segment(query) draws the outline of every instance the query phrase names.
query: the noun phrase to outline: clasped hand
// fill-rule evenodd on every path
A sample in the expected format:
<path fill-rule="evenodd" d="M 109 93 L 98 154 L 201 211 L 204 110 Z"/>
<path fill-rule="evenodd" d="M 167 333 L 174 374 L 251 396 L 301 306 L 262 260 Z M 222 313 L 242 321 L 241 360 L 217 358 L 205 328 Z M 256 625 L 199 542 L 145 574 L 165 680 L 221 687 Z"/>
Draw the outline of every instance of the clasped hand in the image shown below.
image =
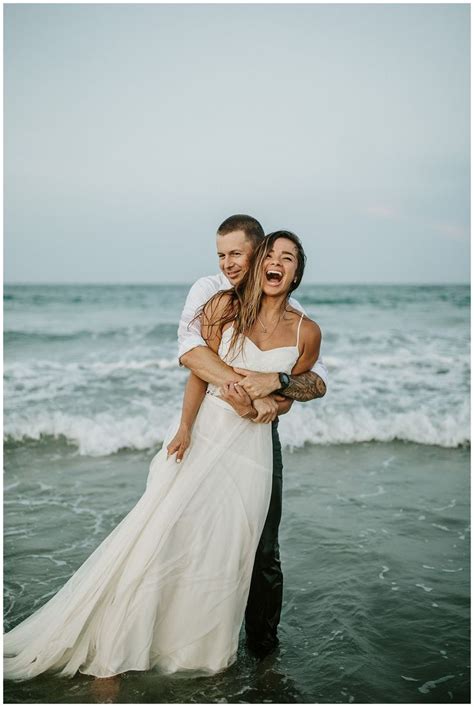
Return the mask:
<path fill-rule="evenodd" d="M 273 384 L 272 379 L 275 375 L 278 379 L 278 374 L 264 373 L 255 373 L 241 369 L 234 369 L 239 373 L 248 375 L 241 381 L 224 385 L 219 390 L 220 397 L 231 405 L 240 416 L 248 416 L 253 422 L 265 424 L 273 421 L 279 413 L 278 401 L 285 401 L 284 397 L 267 395 L 253 399 L 246 390 L 247 386 L 253 393 L 268 390 Z M 189 427 L 185 424 L 181 423 L 174 437 L 167 446 L 167 453 L 168 457 L 176 454 L 175 462 L 180 463 L 191 442 L 191 433 Z"/>
<path fill-rule="evenodd" d="M 262 423 L 268 423 L 273 421 L 278 415 L 278 404 L 273 398 L 269 397 L 258 398 L 253 401 L 240 383 L 232 383 L 222 386 L 219 390 L 220 397 L 231 405 L 240 416 L 248 416 L 253 422 Z"/>
<path fill-rule="evenodd" d="M 270 372 L 257 372 L 239 368 L 234 368 L 235 372 L 243 376 L 243 380 L 238 381 L 252 400 L 265 398 L 275 391 L 280 388 L 280 383 L 278 373 Z"/>

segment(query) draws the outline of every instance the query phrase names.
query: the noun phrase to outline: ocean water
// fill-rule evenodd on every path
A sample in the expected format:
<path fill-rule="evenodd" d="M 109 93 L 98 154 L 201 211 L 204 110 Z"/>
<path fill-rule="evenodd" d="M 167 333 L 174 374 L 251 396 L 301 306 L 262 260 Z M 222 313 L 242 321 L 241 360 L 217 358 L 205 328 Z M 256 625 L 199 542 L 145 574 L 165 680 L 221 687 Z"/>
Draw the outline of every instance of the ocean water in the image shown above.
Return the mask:
<path fill-rule="evenodd" d="M 331 375 L 325 399 L 294 405 L 290 414 L 281 418 L 280 431 L 284 446 L 284 508 L 280 534 L 284 595 L 279 650 L 260 663 L 248 654 L 242 639 L 238 662 L 219 676 L 189 680 L 154 673 L 128 673 L 106 687 L 81 674 L 68 681 L 48 674 L 22 684 L 5 682 L 5 703 L 178 703 L 319 703 L 470 703 L 469 607 L 470 578 L 469 287 L 309 286 L 300 289 L 298 298 L 324 331 L 322 355 Z M 49 599 L 127 513 L 142 494 L 150 462 L 172 417 L 179 413 L 186 372 L 176 364 L 176 327 L 187 286 L 9 286 L 5 288 L 4 437 L 5 463 L 4 511 L 4 611 L 7 631 Z"/>
<path fill-rule="evenodd" d="M 161 442 L 171 418 L 179 413 L 186 371 L 177 366 L 176 328 L 188 286 L 6 286 L 4 350 L 5 440 L 12 445 L 27 439 L 46 440 L 62 436 L 82 454 L 104 456 L 125 448 L 143 450 Z M 468 444 L 470 438 L 468 397 L 470 373 L 469 327 L 470 298 L 468 286 L 336 286 L 302 286 L 297 294 L 307 313 L 320 324 L 323 334 L 322 356 L 330 371 L 330 393 L 324 399 L 297 406 L 280 423 L 281 442 L 288 446 L 400 440 L 451 447 Z"/>

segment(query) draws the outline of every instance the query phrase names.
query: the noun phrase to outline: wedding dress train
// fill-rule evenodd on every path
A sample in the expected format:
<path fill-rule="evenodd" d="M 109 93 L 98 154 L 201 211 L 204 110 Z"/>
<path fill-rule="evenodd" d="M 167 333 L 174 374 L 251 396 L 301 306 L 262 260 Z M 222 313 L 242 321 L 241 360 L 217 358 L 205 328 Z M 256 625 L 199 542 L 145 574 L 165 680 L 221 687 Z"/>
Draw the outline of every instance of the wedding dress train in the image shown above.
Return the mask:
<path fill-rule="evenodd" d="M 239 418 L 231 406 L 216 396 L 217 392 L 211 385 L 195 420 L 190 447 L 180 465 L 166 455 L 166 444 L 176 430 L 172 429 L 161 451 L 151 460 L 145 491 L 134 507 L 63 586 L 48 602 L 4 636 L 4 678 L 24 681 L 50 669 L 70 677 L 78 672 L 106 678 L 129 670 L 147 670 L 156 667 L 166 673 L 184 670 L 199 674 L 213 674 L 228 667 L 235 660 L 249 589 L 255 554 L 268 509 L 272 483 L 272 453 L 271 426 Z M 231 357 L 228 350 L 231 331 L 225 330 L 218 354 L 233 365 L 261 371 L 290 371 L 299 355 L 297 346 L 263 351 L 245 337 L 243 351 Z"/>

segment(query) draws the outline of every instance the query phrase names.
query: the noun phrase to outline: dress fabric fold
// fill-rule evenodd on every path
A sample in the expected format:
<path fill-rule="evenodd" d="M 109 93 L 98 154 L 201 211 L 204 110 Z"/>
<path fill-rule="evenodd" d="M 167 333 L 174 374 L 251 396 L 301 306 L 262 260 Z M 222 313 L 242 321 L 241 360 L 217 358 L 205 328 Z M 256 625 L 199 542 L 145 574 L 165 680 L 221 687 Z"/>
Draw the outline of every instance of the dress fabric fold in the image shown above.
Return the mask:
<path fill-rule="evenodd" d="M 271 424 L 256 424 L 241 417 L 211 389 L 201 406 L 193 428 L 191 443 L 180 465 L 166 455 L 166 445 L 177 429 L 173 424 L 163 446 L 150 463 L 145 491 L 133 508 L 52 598 L 4 636 L 4 678 L 23 681 L 50 670 L 67 677 L 79 672 L 105 678 L 131 670 L 189 671 L 193 675 L 217 673 L 234 663 L 249 590 L 255 554 L 269 506 L 272 482 L 272 455 Z M 260 370 L 290 370 L 295 360 L 295 351 L 275 349 L 275 355 L 245 345 L 241 353 L 232 359 L 234 365 Z M 223 337 L 220 353 L 224 359 L 229 336 Z"/>

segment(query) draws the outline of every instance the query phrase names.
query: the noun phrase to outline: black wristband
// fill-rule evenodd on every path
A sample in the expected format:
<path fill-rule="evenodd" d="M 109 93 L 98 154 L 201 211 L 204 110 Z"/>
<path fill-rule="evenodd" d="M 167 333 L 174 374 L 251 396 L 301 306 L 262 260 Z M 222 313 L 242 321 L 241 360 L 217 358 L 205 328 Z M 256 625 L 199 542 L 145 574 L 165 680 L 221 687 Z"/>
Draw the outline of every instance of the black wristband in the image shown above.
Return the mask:
<path fill-rule="evenodd" d="M 290 384 L 290 378 L 288 374 L 283 372 L 279 372 L 280 389 L 274 392 L 278 393 L 283 394 L 286 389 Z"/>

